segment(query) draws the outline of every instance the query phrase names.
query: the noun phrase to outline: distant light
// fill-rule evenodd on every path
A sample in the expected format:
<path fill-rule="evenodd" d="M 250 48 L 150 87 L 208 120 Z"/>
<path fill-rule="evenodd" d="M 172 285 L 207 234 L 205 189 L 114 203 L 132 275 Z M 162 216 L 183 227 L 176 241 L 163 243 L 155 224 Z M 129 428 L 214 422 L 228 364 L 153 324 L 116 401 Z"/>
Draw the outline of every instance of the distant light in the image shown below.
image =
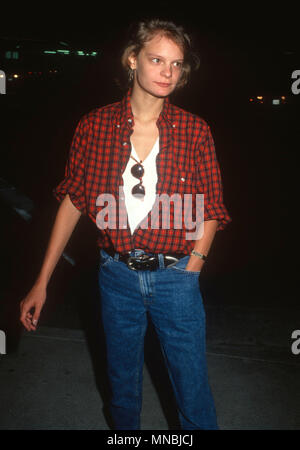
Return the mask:
<path fill-rule="evenodd" d="M 93 52 L 92 51 L 91 56 L 96 56 L 97 54 L 97 52 Z"/>
<path fill-rule="evenodd" d="M 77 51 L 77 54 L 81 56 L 84 56 L 85 55 L 83 51 Z"/>
<path fill-rule="evenodd" d="M 4 74 L 0 74 L 0 78 L 4 78 Z"/>
<path fill-rule="evenodd" d="M 287 98 L 284 96 L 282 96 L 281 99 L 284 100 Z"/>
<path fill-rule="evenodd" d="M 14 78 L 18 78 L 20 76 L 18 74 L 14 74 L 13 76 Z"/>
<path fill-rule="evenodd" d="M 253 98 L 250 98 L 249 101 L 252 102 L 253 102 Z"/>
<path fill-rule="evenodd" d="M 56 51 L 44 51 L 45 54 L 56 54 Z"/>
<path fill-rule="evenodd" d="M 68 54 L 70 54 L 70 51 L 68 50 L 57 50 L 57 53 Z"/>
<path fill-rule="evenodd" d="M 273 105 L 279 105 L 280 104 L 280 100 L 278 99 L 273 99 L 272 102 Z"/>
<path fill-rule="evenodd" d="M 5 58 L 8 59 L 19 59 L 19 52 L 15 51 L 11 52 L 13 51 L 6 51 L 5 54 Z"/>
<path fill-rule="evenodd" d="M 264 98 L 261 96 L 257 96 L 258 101 L 259 100 L 262 100 Z"/>

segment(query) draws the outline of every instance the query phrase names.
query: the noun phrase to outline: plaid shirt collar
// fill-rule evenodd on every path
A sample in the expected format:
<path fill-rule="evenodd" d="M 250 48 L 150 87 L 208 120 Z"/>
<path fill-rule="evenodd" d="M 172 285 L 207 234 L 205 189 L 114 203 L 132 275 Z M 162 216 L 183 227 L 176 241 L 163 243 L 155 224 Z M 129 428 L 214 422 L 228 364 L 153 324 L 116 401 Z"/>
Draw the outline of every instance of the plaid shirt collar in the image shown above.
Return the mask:
<path fill-rule="evenodd" d="M 132 122 L 134 122 L 134 119 L 131 106 L 131 102 L 132 88 L 130 88 L 120 103 L 120 108 L 118 112 L 115 117 L 115 122 L 121 126 L 126 125 L 130 127 L 132 126 Z M 166 125 L 171 128 L 177 125 L 173 119 L 172 106 L 170 102 L 168 96 L 164 100 L 163 107 L 157 122 L 158 126 L 162 123 L 166 124 Z"/>

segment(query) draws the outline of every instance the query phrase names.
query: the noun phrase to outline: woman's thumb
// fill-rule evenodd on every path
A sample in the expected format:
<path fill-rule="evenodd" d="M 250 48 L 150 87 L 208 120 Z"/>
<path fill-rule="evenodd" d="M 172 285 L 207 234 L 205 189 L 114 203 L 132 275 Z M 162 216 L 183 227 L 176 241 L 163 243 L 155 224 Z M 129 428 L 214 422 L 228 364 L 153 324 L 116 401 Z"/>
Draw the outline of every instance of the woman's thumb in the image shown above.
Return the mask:
<path fill-rule="evenodd" d="M 33 315 L 32 322 L 34 326 L 36 326 L 38 322 L 41 310 L 41 307 L 36 307 L 36 308 Z"/>

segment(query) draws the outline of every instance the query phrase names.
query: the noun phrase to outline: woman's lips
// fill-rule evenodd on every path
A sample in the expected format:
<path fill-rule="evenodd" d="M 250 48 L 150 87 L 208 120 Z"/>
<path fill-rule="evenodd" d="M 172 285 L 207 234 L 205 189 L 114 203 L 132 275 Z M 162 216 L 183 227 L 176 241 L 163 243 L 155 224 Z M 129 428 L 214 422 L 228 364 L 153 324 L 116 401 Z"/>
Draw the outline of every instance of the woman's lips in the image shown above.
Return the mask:
<path fill-rule="evenodd" d="M 172 84 L 168 83 L 155 82 L 156 84 L 162 87 L 168 87 Z"/>

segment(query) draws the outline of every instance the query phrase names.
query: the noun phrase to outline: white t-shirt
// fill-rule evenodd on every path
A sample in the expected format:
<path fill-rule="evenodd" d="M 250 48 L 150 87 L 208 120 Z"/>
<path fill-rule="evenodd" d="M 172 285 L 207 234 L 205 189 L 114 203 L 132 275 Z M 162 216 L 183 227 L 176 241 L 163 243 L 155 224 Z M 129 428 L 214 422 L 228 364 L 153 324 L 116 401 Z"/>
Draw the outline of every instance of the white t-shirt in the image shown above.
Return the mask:
<path fill-rule="evenodd" d="M 139 183 L 139 179 L 133 176 L 131 172 L 131 167 L 137 162 L 130 157 L 122 176 L 124 184 L 123 189 L 124 189 L 125 203 L 127 211 L 129 225 L 131 230 L 132 235 L 137 226 L 145 217 L 152 208 L 156 198 L 157 171 L 156 164 L 156 157 L 159 152 L 159 139 L 158 137 L 151 151 L 142 163 L 144 170 L 144 174 L 142 179 L 142 183 L 145 188 L 145 195 L 142 200 L 136 197 L 131 194 L 132 188 Z M 132 150 L 131 154 L 138 162 L 140 160 L 132 144 L 131 145 Z"/>

